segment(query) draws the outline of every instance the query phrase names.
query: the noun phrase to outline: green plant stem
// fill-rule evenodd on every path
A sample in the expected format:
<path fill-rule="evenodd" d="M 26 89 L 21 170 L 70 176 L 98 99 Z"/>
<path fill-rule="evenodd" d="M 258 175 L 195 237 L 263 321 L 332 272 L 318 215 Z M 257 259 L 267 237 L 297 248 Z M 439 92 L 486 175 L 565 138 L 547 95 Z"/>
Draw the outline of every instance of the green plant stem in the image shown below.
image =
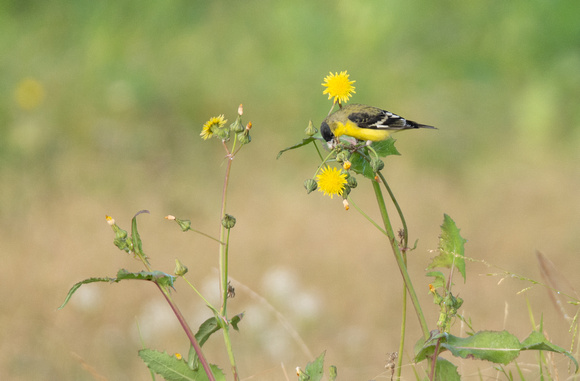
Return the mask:
<path fill-rule="evenodd" d="M 396 199 L 394 194 L 385 178 L 381 172 L 377 173 L 384 185 L 397 211 L 402 225 L 403 233 L 402 248 L 402 255 L 405 266 L 407 265 L 406 251 L 408 247 L 408 230 L 405 218 L 401 208 Z M 402 354 L 404 349 L 406 328 L 407 296 L 406 287 L 404 285 L 402 295 L 402 311 L 401 332 L 401 336 L 399 348 L 399 354 Z M 397 365 L 397 379 L 400 379 L 402 371 L 402 367 L 403 357 L 399 355 Z"/>
<path fill-rule="evenodd" d="M 171 307 L 179 322 L 184 330 L 192 345 L 206 374 L 208 377 L 209 381 L 215 381 L 215 377 L 203 353 L 199 344 L 196 339 L 194 334 L 181 313 L 177 306 L 174 302 L 167 288 L 156 283 L 157 286 L 160 290 Z"/>
<path fill-rule="evenodd" d="M 429 330 L 416 293 L 413 286 L 404 260 L 398 245 L 396 241 L 392 226 L 389 219 L 379 182 L 372 181 L 373 188 L 376 196 L 385 229 L 398 266 L 403 278 L 406 287 L 414 307 L 425 339 L 429 338 Z"/>
<path fill-rule="evenodd" d="M 233 375 L 235 381 L 239 381 L 239 376 L 229 334 L 229 321 L 227 317 L 228 271 L 229 237 L 230 229 L 227 229 L 221 221 L 226 216 L 227 193 L 233 156 L 228 150 L 224 140 L 223 144 L 227 154 L 227 165 L 222 195 L 222 205 L 220 221 L 221 227 L 220 231 L 219 260 L 220 282 L 221 303 L 220 316 L 223 334 L 227 352 L 229 357 Z"/>

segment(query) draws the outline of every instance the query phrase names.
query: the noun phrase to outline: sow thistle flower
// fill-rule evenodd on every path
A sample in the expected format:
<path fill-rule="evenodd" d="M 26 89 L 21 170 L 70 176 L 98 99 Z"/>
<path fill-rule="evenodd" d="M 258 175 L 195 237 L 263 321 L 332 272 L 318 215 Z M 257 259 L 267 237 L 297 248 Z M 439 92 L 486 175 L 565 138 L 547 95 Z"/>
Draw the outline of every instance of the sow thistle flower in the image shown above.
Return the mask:
<path fill-rule="evenodd" d="M 227 121 L 223 114 L 216 117 L 210 118 L 203 126 L 202 131 L 199 135 L 205 140 L 211 138 L 214 134 L 218 134 L 219 131 L 223 128 Z"/>
<path fill-rule="evenodd" d="M 317 175 L 318 185 L 318 190 L 326 195 L 330 196 L 332 200 L 334 195 L 342 195 L 344 190 L 347 183 L 347 174 L 342 172 L 337 168 L 327 166 L 321 170 L 320 174 Z"/>
<path fill-rule="evenodd" d="M 323 92 L 323 94 L 328 94 L 330 99 L 334 98 L 334 103 L 338 102 L 341 104 L 348 102 L 349 98 L 355 93 L 355 87 L 351 85 L 357 81 L 350 81 L 346 70 L 339 73 L 341 74 L 329 72 L 331 73 L 324 78 L 324 83 L 321 84 L 327 88 Z"/>

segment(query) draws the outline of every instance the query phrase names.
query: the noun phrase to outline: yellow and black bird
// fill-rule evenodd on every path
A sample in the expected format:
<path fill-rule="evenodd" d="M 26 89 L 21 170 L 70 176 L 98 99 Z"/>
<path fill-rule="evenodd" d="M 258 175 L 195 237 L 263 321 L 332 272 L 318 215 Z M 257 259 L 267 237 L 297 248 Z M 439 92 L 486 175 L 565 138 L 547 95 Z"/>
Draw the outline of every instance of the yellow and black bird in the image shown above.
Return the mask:
<path fill-rule="evenodd" d="M 391 134 L 402 130 L 424 128 L 436 129 L 435 127 L 428 125 L 417 123 L 385 110 L 375 107 L 359 104 L 349 104 L 331 114 L 322 122 L 320 132 L 325 141 L 330 142 L 343 135 L 350 136 L 362 141 L 372 142 L 386 140 Z"/>

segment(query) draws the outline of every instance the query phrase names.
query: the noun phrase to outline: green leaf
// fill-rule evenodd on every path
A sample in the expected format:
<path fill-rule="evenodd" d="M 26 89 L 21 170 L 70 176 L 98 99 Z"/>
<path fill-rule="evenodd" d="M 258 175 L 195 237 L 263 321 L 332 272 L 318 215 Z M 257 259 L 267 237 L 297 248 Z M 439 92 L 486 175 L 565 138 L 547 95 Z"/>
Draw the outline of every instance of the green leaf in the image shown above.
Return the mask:
<path fill-rule="evenodd" d="M 359 153 L 355 152 L 350 156 L 351 167 L 350 169 L 359 174 L 363 175 L 363 176 L 372 180 L 376 176 L 369 162 Z"/>
<path fill-rule="evenodd" d="M 383 141 L 373 142 L 371 146 L 375 151 L 379 157 L 384 157 L 392 155 L 401 155 L 395 146 L 396 140 L 392 137 L 387 138 L 389 139 Z"/>
<path fill-rule="evenodd" d="M 216 332 L 221 328 L 219 325 L 216 317 L 209 318 L 201 324 L 195 336 L 195 337 L 201 347 L 207 341 L 212 334 Z"/>
<path fill-rule="evenodd" d="M 439 357 L 437 359 L 436 370 L 436 374 L 435 379 L 439 381 L 460 381 L 461 377 L 457 371 L 457 366 L 445 359 Z"/>
<path fill-rule="evenodd" d="M 87 284 L 97 282 L 113 282 L 117 280 L 114 278 L 104 277 L 106 278 L 99 278 L 95 277 L 93 278 L 86 279 L 84 280 L 79 282 L 72 286 L 67 295 L 64 301 L 60 307 L 58 307 L 58 310 L 63 309 L 72 296 L 83 284 Z"/>
<path fill-rule="evenodd" d="M 187 364 L 183 359 L 179 359 L 165 352 L 161 352 L 149 349 L 143 349 L 139 351 L 139 355 L 146 364 L 150 370 L 158 374 L 168 381 L 207 381 L 209 379 L 203 368 L 195 370 L 190 369 Z M 225 375 L 216 365 L 210 365 L 213 374 L 216 380 L 222 381 L 226 380 Z"/>
<path fill-rule="evenodd" d="M 290 147 L 284 149 L 280 151 L 279 152 L 276 158 L 277 159 L 285 152 L 291 150 L 299 148 L 308 144 L 314 142 L 318 139 L 322 139 L 322 138 L 319 132 L 313 136 L 308 138 L 303 139 L 303 141 Z"/>
<path fill-rule="evenodd" d="M 324 371 L 323 367 L 324 363 L 325 352 L 323 352 L 317 359 L 312 362 L 308 363 L 304 371 L 304 375 L 299 376 L 299 381 L 305 380 L 312 381 L 319 381 L 323 378 Z"/>
<path fill-rule="evenodd" d="M 465 282 L 466 278 L 464 252 L 465 239 L 461 237 L 460 232 L 455 223 L 446 213 L 444 216 L 444 221 L 441 227 L 441 233 L 439 245 L 439 250 L 440 254 L 432 260 L 431 264 L 426 269 L 430 269 L 438 267 L 450 268 L 454 266 L 461 272 Z"/>
<path fill-rule="evenodd" d="M 238 325 L 244 315 L 244 313 L 242 313 L 235 315 L 230 321 L 230 323 L 235 330 L 238 331 L 239 331 Z"/>
<path fill-rule="evenodd" d="M 537 331 L 533 331 L 522 343 L 522 350 L 534 350 L 549 351 L 559 353 L 565 355 L 571 359 L 574 363 L 576 368 L 576 372 L 578 373 L 579 365 L 576 359 L 566 350 L 548 341 L 542 333 Z"/>
<path fill-rule="evenodd" d="M 426 273 L 426 276 L 428 277 L 432 276 L 436 279 L 431 283 L 435 288 L 445 287 L 446 285 L 446 280 L 445 276 L 442 272 L 438 271 L 434 271 Z"/>
<path fill-rule="evenodd" d="M 481 331 L 467 338 L 462 338 L 447 334 L 438 334 L 432 338 L 420 348 L 416 356 L 416 361 L 420 361 L 433 354 L 438 338 L 441 338 L 440 347 L 442 349 L 449 350 L 454 356 L 464 358 L 471 358 L 490 361 L 494 363 L 505 364 L 509 363 L 519 356 L 521 345 L 518 339 L 513 335 L 506 331 Z"/>
<path fill-rule="evenodd" d="M 151 213 L 147 210 L 142 210 L 135 214 L 132 220 L 132 237 L 131 237 L 133 245 L 133 250 L 136 255 L 146 263 L 150 264 L 147 257 L 143 251 L 142 246 L 142 242 L 139 235 L 137 227 L 137 216 L 143 213 Z"/>
<path fill-rule="evenodd" d="M 152 281 L 159 284 L 159 285 L 173 287 L 174 282 L 176 277 L 161 271 L 153 271 L 151 272 L 143 271 L 136 273 L 130 272 L 125 269 L 120 269 L 117 274 L 117 278 L 113 281 L 118 282 L 122 280 L 143 280 Z"/>

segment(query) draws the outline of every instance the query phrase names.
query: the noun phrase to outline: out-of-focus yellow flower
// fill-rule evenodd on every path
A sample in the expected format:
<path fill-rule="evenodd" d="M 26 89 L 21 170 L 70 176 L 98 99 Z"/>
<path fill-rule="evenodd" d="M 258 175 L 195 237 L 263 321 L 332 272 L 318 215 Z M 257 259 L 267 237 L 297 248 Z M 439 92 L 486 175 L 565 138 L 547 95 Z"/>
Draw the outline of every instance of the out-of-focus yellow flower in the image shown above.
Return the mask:
<path fill-rule="evenodd" d="M 32 78 L 25 78 L 18 84 L 14 91 L 14 97 L 18 105 L 23 109 L 27 110 L 31 110 L 37 107 L 44 101 L 45 95 L 45 91 L 43 85 L 38 81 Z"/>
<path fill-rule="evenodd" d="M 318 190 L 331 197 L 332 199 L 334 195 L 342 195 L 345 188 L 347 182 L 346 177 L 347 177 L 346 173 L 343 173 L 337 168 L 327 166 L 317 175 L 318 185 Z"/>
<path fill-rule="evenodd" d="M 223 114 L 216 117 L 210 118 L 203 126 L 202 131 L 199 135 L 205 140 L 211 138 L 217 131 L 225 125 L 227 121 Z"/>
<path fill-rule="evenodd" d="M 328 94 L 330 99 L 334 98 L 335 104 L 337 101 L 342 104 L 347 102 L 351 96 L 355 93 L 355 88 L 352 84 L 357 81 L 350 81 L 346 70 L 339 74 L 330 72 L 330 74 L 324 78 L 324 83 L 321 84 L 327 88 L 323 92 L 323 94 Z"/>

